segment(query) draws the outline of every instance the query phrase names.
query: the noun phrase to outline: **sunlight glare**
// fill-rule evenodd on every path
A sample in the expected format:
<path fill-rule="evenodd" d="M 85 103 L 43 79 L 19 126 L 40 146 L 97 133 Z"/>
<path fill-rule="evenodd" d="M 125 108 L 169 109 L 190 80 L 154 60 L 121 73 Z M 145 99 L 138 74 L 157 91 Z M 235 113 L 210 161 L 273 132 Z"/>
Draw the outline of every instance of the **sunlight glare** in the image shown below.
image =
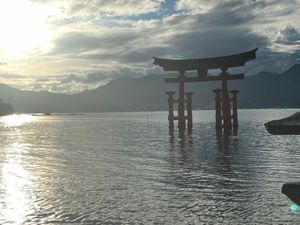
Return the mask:
<path fill-rule="evenodd" d="M 26 215 L 32 211 L 32 198 L 34 197 L 29 194 L 33 185 L 32 178 L 31 174 L 24 168 L 23 153 L 27 152 L 26 151 L 26 146 L 20 143 L 15 142 L 8 148 L 4 150 L 6 156 L 5 160 L 2 164 L 2 168 L 0 192 L 1 199 L 0 214 L 6 221 L 10 221 L 10 224 L 23 224 L 26 219 Z"/>
<path fill-rule="evenodd" d="M 23 57 L 31 50 L 41 48 L 47 48 L 51 39 L 51 33 L 50 26 L 47 22 L 49 18 L 57 13 L 56 9 L 48 5 L 44 5 L 32 2 L 28 0 L 11 0 L 7 1 L 0 1 L 0 27 L 1 31 L 0 40 L 0 54 L 5 57 L 12 59 L 15 59 Z"/>
<path fill-rule="evenodd" d="M 19 115 L 16 114 L 12 115 L 2 117 L 2 120 L 5 126 L 8 127 L 20 126 L 26 123 L 29 123 L 35 120 L 35 117 L 31 115 L 23 114 Z"/>

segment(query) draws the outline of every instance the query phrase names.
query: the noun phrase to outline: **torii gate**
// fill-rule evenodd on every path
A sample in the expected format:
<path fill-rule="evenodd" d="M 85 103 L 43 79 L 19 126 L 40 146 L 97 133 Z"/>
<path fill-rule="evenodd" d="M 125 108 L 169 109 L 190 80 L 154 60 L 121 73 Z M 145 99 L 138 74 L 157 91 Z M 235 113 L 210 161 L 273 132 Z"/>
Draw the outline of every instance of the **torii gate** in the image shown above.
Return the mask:
<path fill-rule="evenodd" d="M 238 124 L 237 119 L 237 89 L 229 92 L 233 95 L 230 99 L 228 89 L 227 80 L 244 79 L 244 74 L 231 74 L 227 72 L 229 67 L 239 67 L 244 66 L 246 62 L 256 58 L 256 54 L 257 48 L 250 51 L 239 54 L 219 57 L 211 58 L 192 59 L 178 60 L 155 58 L 153 63 L 162 67 L 166 71 L 179 71 L 179 76 L 175 78 L 166 78 L 165 83 L 179 83 L 179 96 L 178 100 L 174 100 L 173 96 L 176 92 L 166 92 L 169 96 L 168 103 L 169 101 L 169 128 L 174 130 L 174 120 L 178 120 L 178 128 L 180 131 L 184 131 L 186 126 L 186 119 L 188 122 L 188 129 L 192 128 L 192 92 L 184 93 L 184 82 L 220 81 L 222 81 L 222 89 L 215 89 L 216 97 L 216 130 L 224 130 L 225 133 L 233 129 L 237 129 Z M 208 69 L 221 69 L 221 73 L 217 76 L 208 76 Z M 193 71 L 193 70 L 198 72 L 198 77 L 189 77 L 185 76 L 185 71 Z M 178 103 L 178 116 L 174 116 L 173 111 L 173 103 Z M 187 116 L 185 116 L 185 103 L 187 103 Z M 185 94 L 187 98 L 185 101 Z M 231 101 L 232 103 L 232 109 L 231 106 Z"/>

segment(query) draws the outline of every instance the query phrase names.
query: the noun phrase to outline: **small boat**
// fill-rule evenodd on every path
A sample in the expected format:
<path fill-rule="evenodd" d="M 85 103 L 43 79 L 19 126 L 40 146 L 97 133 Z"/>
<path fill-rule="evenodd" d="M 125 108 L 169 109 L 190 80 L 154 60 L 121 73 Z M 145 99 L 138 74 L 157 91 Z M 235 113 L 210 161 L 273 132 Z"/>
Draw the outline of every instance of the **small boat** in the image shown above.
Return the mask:
<path fill-rule="evenodd" d="M 291 200 L 296 204 L 299 206 L 300 206 L 300 182 L 288 182 L 290 183 L 285 183 L 282 187 L 282 193 L 284 194 Z"/>
<path fill-rule="evenodd" d="M 300 112 L 298 112 L 286 118 L 285 118 L 277 120 L 273 120 L 268 122 L 264 124 L 267 131 L 272 134 L 275 135 L 299 135 L 300 133 Z"/>

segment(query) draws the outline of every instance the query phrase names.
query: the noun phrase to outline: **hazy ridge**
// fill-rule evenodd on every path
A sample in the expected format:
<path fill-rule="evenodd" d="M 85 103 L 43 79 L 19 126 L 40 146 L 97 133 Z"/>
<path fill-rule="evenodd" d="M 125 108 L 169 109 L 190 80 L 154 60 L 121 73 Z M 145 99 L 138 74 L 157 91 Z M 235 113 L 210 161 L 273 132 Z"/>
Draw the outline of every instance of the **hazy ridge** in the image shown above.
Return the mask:
<path fill-rule="evenodd" d="M 178 84 L 166 84 L 163 78 L 177 76 L 168 74 L 170 75 L 151 75 L 139 78 L 131 78 L 127 77 L 114 80 L 104 86 L 101 86 L 93 90 L 87 90 L 80 93 L 71 95 L 42 91 L 38 92 L 21 90 L 10 87 L 4 84 L 0 84 L 0 99 L 11 104 L 16 112 L 28 112 L 32 113 L 37 112 L 96 112 L 119 111 L 142 111 L 163 110 L 167 109 L 167 97 L 165 92 L 169 90 L 178 91 Z M 241 90 L 238 96 L 239 108 L 266 108 L 289 107 L 300 107 L 300 64 L 296 64 L 282 74 L 278 74 L 265 72 L 250 76 L 246 76 L 245 80 L 233 81 L 229 82 L 229 88 Z M 194 92 L 193 101 L 194 108 L 203 109 L 214 108 L 214 96 L 212 89 L 220 87 L 220 82 L 204 82 L 200 83 L 188 83 L 185 90 Z"/>

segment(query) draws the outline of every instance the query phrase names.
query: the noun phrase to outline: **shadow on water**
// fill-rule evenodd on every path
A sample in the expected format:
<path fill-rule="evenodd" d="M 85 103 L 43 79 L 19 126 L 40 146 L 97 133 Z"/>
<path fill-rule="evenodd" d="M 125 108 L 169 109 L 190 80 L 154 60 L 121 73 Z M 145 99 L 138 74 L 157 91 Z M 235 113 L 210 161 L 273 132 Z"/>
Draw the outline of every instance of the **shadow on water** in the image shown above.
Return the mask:
<path fill-rule="evenodd" d="M 237 162 L 239 154 L 240 145 L 239 144 L 239 139 L 237 131 L 228 134 L 221 132 L 216 131 L 215 137 L 212 132 L 208 132 L 205 129 L 202 133 L 194 132 L 194 135 L 191 131 L 181 132 L 170 132 L 169 140 L 170 146 L 170 150 L 176 157 L 171 159 L 172 164 L 178 164 L 192 170 L 206 169 L 212 170 L 220 175 L 226 175 L 231 174 L 232 170 L 232 166 L 236 166 L 240 162 Z"/>
<path fill-rule="evenodd" d="M 217 131 L 216 132 L 216 147 L 217 151 L 216 158 L 217 171 L 220 171 L 220 175 L 225 175 L 232 172 L 232 165 L 236 165 L 237 164 L 236 159 L 238 155 L 239 151 L 239 140 L 237 131 L 228 134 Z"/>
<path fill-rule="evenodd" d="M 193 144 L 193 137 L 191 132 L 186 132 L 182 131 L 174 132 L 170 131 L 170 135 L 169 139 L 170 145 L 170 149 L 171 151 L 175 151 L 178 150 L 179 152 L 179 158 L 178 160 L 179 164 L 183 165 L 187 165 L 187 163 L 191 162 L 192 158 Z"/>
<path fill-rule="evenodd" d="M 205 132 L 205 131 L 201 134 L 194 132 L 194 134 L 190 131 L 170 131 L 169 134 L 170 151 L 177 151 L 181 154 L 182 162 L 188 162 L 192 159 L 188 159 L 190 158 L 194 152 L 195 161 L 200 160 L 203 158 L 201 153 L 208 153 L 212 156 L 214 152 L 214 164 L 222 166 L 224 164 L 231 164 L 217 160 L 222 160 L 225 158 L 230 161 L 231 157 L 229 156 L 238 154 L 239 145 L 239 141 L 238 132 L 236 131 L 227 134 L 225 133 L 216 131 L 215 138 L 211 132 Z"/>
<path fill-rule="evenodd" d="M 254 213 L 254 207 L 248 204 L 251 197 L 253 198 L 253 194 L 251 191 L 251 185 L 247 185 L 249 180 L 244 172 L 248 170 L 247 165 L 240 166 L 240 152 L 241 148 L 240 143 L 240 138 L 237 132 L 233 132 L 229 134 L 208 132 L 207 130 L 202 133 L 195 132 L 193 133 L 184 132 L 170 133 L 170 150 L 172 153 L 172 158 L 170 162 L 176 171 L 176 174 L 173 174 L 173 184 L 180 188 L 186 189 L 185 197 L 188 203 L 182 206 L 182 211 L 196 215 L 200 220 L 212 219 L 212 217 L 219 218 L 225 216 L 229 218 L 234 218 L 237 214 L 242 218 L 246 218 Z M 207 217 L 201 219 L 203 211 Z M 249 198 L 245 197 L 246 194 Z"/>

